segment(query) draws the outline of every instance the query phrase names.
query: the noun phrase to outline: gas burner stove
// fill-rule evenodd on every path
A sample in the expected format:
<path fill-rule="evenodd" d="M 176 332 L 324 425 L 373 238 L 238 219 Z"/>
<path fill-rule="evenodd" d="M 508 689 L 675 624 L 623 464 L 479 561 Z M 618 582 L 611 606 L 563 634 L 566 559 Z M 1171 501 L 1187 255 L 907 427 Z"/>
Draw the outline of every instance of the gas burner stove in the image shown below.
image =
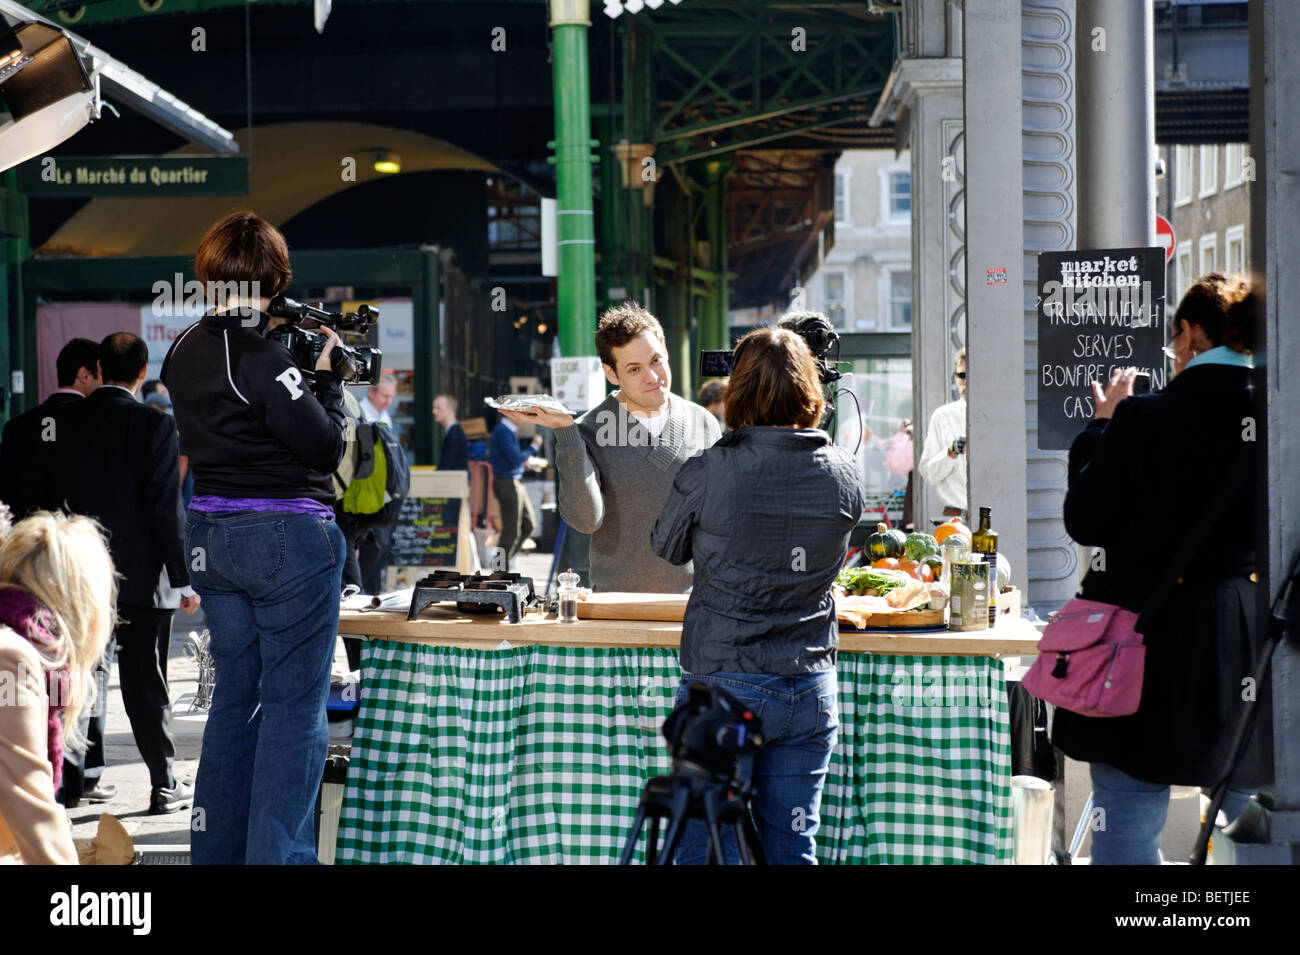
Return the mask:
<path fill-rule="evenodd" d="M 426 607 L 443 602 L 454 601 L 458 610 L 468 613 L 487 613 L 499 608 L 503 609 L 510 623 L 520 623 L 525 608 L 536 601 L 532 579 L 515 573 L 498 572 L 486 575 L 465 575 L 449 570 L 441 570 L 417 580 L 407 620 L 415 620 Z"/>

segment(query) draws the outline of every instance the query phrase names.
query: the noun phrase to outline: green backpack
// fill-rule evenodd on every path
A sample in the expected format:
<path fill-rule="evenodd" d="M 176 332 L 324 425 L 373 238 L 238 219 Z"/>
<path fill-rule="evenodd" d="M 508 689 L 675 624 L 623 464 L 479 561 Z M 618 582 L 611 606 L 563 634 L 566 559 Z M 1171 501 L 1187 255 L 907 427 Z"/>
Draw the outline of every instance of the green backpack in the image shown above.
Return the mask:
<path fill-rule="evenodd" d="M 350 483 L 346 487 L 342 503 L 344 512 L 360 517 L 364 525 L 386 525 L 396 520 L 403 501 L 409 492 L 410 472 L 404 452 L 389 428 L 383 424 L 366 422 L 356 425 L 356 462 Z"/>

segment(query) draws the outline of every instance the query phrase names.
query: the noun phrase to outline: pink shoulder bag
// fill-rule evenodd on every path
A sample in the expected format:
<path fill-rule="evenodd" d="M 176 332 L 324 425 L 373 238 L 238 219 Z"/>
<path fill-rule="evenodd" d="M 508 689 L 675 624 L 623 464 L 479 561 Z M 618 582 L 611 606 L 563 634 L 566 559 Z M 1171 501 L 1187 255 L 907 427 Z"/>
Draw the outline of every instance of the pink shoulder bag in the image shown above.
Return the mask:
<path fill-rule="evenodd" d="M 1120 606 L 1076 597 L 1068 602 L 1048 624 L 1038 644 L 1039 654 L 1021 683 L 1031 695 L 1072 712 L 1089 717 L 1120 717 L 1136 713 L 1141 700 L 1145 657 L 1143 638 L 1146 626 L 1173 591 L 1200 546 L 1231 498 L 1250 457 L 1243 451 L 1215 505 L 1203 513 L 1171 563 L 1159 587 L 1151 595 L 1141 616 Z"/>

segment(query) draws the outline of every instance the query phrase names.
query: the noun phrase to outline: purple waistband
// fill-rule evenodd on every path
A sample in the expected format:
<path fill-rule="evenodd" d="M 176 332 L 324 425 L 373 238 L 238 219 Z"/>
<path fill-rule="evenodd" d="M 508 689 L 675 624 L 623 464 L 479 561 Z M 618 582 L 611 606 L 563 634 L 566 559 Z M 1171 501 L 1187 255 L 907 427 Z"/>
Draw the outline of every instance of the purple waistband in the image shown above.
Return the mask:
<path fill-rule="evenodd" d="M 316 500 L 308 498 L 271 499 L 249 498 L 232 498 L 215 495 L 194 495 L 189 504 L 190 509 L 203 512 L 273 511 L 305 514 L 333 520 L 335 515 L 330 507 Z"/>

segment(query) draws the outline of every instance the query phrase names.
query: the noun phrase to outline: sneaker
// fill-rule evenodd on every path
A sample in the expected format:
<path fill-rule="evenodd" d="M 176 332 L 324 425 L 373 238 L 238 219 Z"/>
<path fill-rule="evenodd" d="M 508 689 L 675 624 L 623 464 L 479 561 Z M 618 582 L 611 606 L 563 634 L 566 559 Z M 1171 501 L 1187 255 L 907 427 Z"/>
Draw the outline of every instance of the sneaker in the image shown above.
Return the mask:
<path fill-rule="evenodd" d="M 173 788 L 155 787 L 151 793 L 149 814 L 168 814 L 191 806 L 193 801 L 193 783 L 186 781 L 178 781 Z"/>
<path fill-rule="evenodd" d="M 97 784 L 91 789 L 83 792 L 80 799 L 90 803 L 105 803 L 111 801 L 117 797 L 117 790 L 116 786 L 109 784 Z"/>

